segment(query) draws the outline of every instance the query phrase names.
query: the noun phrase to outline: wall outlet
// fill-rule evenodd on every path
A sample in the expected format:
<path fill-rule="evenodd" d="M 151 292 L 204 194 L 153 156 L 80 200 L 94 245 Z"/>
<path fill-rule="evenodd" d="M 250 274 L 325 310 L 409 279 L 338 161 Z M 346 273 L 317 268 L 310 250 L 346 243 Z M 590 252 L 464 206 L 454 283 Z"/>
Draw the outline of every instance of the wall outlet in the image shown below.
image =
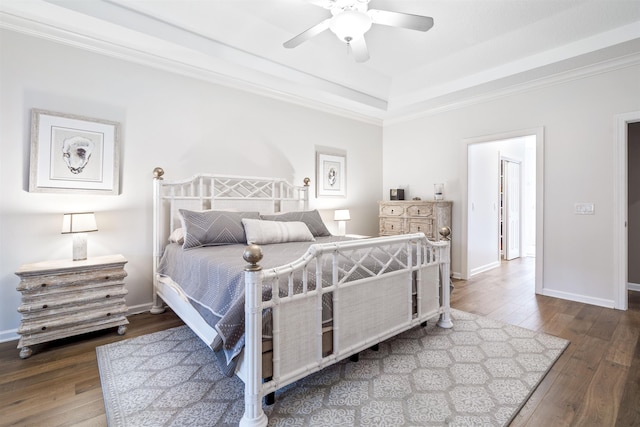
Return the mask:
<path fill-rule="evenodd" d="M 595 210 L 594 203 L 588 202 L 582 202 L 578 203 L 575 203 L 574 208 L 574 213 L 577 215 L 593 215 L 595 214 Z"/>

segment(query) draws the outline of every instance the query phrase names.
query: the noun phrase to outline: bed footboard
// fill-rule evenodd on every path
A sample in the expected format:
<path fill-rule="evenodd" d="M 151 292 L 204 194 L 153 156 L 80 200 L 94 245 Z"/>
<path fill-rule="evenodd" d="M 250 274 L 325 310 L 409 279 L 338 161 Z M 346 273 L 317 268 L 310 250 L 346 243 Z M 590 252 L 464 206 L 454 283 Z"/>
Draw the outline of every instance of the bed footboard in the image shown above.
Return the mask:
<path fill-rule="evenodd" d="M 304 256 L 287 266 L 266 270 L 260 267 L 262 252 L 259 246 L 251 245 L 246 248 L 243 258 L 249 263 L 245 270 L 245 370 L 240 374 L 245 383 L 245 411 L 240 426 L 267 426 L 267 418 L 262 409 L 262 397 L 340 360 L 344 359 L 437 316 L 439 327 L 452 328 L 449 304 L 449 241 L 430 242 L 423 233 L 312 245 Z M 273 333 L 273 372 L 270 381 L 262 381 L 262 313 L 266 308 L 272 311 Z M 323 308 L 328 294 L 332 305 L 332 350 L 330 354 L 322 353 Z M 293 284 L 301 280 L 303 284 L 301 292 L 293 293 Z M 271 299 L 264 301 L 263 290 L 272 288 Z"/>

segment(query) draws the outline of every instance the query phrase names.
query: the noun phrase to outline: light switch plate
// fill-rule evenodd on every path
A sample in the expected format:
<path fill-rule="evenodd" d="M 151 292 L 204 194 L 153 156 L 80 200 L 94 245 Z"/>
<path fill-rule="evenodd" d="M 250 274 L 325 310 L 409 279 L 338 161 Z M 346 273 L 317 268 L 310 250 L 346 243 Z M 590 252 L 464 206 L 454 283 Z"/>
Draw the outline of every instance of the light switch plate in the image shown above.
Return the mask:
<path fill-rule="evenodd" d="M 575 203 L 574 208 L 574 213 L 577 215 L 594 215 L 595 213 L 595 208 L 594 203 L 590 202 L 582 202 L 578 203 Z"/>

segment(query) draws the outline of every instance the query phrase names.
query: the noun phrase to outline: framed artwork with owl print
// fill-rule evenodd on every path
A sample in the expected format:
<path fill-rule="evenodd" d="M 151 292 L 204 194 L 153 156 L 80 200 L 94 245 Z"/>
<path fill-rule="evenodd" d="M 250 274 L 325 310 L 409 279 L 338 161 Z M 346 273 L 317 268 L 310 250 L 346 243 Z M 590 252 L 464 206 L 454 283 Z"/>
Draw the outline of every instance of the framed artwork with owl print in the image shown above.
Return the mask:
<path fill-rule="evenodd" d="M 334 154 L 318 152 L 316 154 L 316 197 L 335 196 L 346 197 L 346 155 L 342 154 Z"/>
<path fill-rule="evenodd" d="M 120 151 L 119 142 L 120 124 L 116 122 L 37 109 L 33 109 L 31 117 L 31 143 L 29 192 L 81 193 L 115 195 L 119 194 L 119 175 Z"/>

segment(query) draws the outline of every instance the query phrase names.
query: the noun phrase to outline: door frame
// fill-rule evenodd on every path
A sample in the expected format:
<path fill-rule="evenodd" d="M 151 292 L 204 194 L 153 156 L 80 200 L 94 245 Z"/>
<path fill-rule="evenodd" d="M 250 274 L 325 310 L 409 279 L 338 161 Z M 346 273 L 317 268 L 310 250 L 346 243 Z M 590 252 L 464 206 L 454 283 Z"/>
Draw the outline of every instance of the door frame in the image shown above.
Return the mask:
<path fill-rule="evenodd" d="M 465 138 L 461 144 L 463 164 L 461 171 L 462 219 L 461 241 L 464 242 L 464 249 L 461 253 L 461 271 L 462 279 L 467 280 L 470 276 L 468 260 L 468 179 L 468 147 L 472 144 L 535 135 L 536 139 L 536 245 L 535 272 L 535 293 L 542 294 L 544 287 L 544 195 L 544 127 L 540 127 L 469 138 Z"/>
<path fill-rule="evenodd" d="M 640 110 L 627 113 L 616 115 L 614 119 L 615 140 L 614 147 L 614 167 L 613 194 L 614 202 L 613 235 L 613 260 L 614 264 L 613 279 L 615 286 L 615 309 L 628 310 L 627 284 L 628 280 L 628 235 L 627 231 L 628 201 L 628 172 L 627 168 L 628 156 L 628 123 L 640 122 Z"/>
<path fill-rule="evenodd" d="M 522 241 L 522 207 L 523 203 L 522 192 L 522 162 L 507 156 L 500 155 L 501 168 L 504 166 L 505 162 L 517 164 L 519 168 L 518 189 L 518 222 L 519 226 L 517 231 L 518 235 L 518 258 L 522 257 L 523 248 Z M 502 248 L 503 252 L 501 259 L 507 260 L 509 233 L 510 228 L 508 223 L 509 219 L 508 206 L 509 200 L 509 196 L 504 189 L 509 189 L 508 179 L 505 172 L 503 175 L 503 186 L 506 182 L 506 186 L 503 190 L 504 197 L 502 201 L 503 204 L 502 209 L 503 232 L 502 230 L 503 237 Z"/>

